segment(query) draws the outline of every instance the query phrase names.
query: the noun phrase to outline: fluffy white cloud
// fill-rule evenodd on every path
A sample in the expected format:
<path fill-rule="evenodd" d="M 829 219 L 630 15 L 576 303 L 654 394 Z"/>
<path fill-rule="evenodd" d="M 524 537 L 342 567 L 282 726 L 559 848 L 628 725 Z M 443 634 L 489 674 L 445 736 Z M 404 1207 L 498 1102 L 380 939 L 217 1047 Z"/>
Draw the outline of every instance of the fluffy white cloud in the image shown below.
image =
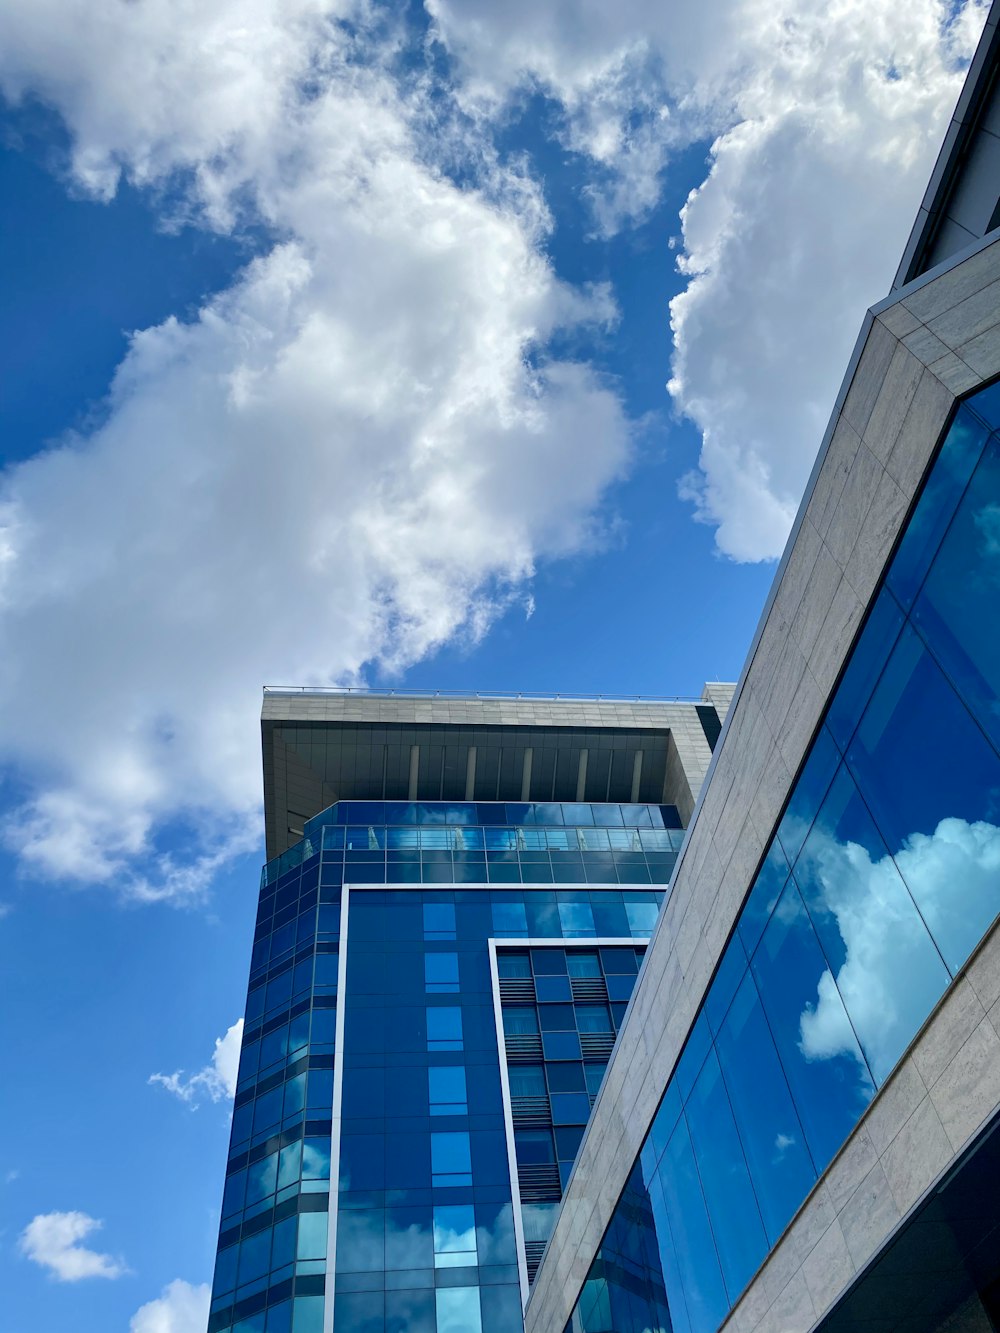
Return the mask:
<path fill-rule="evenodd" d="M 39 872 L 108 883 L 135 897 L 196 896 L 221 860 L 257 837 L 260 765 L 255 721 L 261 683 L 353 681 L 371 660 L 399 668 L 456 635 L 476 636 L 523 591 L 538 559 L 577 550 L 594 540 L 593 510 L 628 458 L 630 433 L 617 394 L 586 366 L 545 353 L 555 332 L 615 318 L 607 291 L 570 289 L 555 278 L 542 249 L 549 219 L 537 186 L 516 171 L 499 170 L 483 137 L 466 130 L 421 87 L 380 67 L 392 35 L 337 25 L 335 6 L 271 1 L 211 8 L 165 0 L 94 13 L 81 1 L 44 0 L 0 14 L 0 88 L 37 91 L 63 112 L 74 139 L 72 166 L 79 187 L 108 193 L 120 172 L 170 190 L 201 221 L 218 228 L 251 216 L 281 238 L 188 323 L 172 319 L 135 335 L 98 427 L 9 471 L 3 489 L 0 709 L 4 758 L 35 779 L 35 793 L 7 824 L 7 841 Z M 172 821 L 194 826 L 195 861 L 157 854 L 156 831 Z M 441 163 L 462 168 L 459 185 Z"/>
<path fill-rule="evenodd" d="M 208 1284 L 192 1285 L 178 1278 L 166 1286 L 159 1298 L 145 1304 L 135 1313 L 130 1322 L 130 1333 L 204 1333 L 209 1311 L 211 1289 Z"/>
<path fill-rule="evenodd" d="M 705 137 L 712 140 L 707 179 L 693 190 L 682 213 L 679 262 L 689 284 L 670 306 L 675 349 L 670 387 L 677 409 L 693 420 L 704 440 L 698 467 L 682 484 L 699 518 L 715 527 L 719 550 L 738 560 L 770 559 L 781 553 L 865 308 L 888 289 L 987 8 L 983 0 L 957 5 L 921 0 L 902 8 L 888 0 L 848 0 L 820 7 L 808 0 L 719 0 L 703 5 L 668 6 L 648 0 L 580 4 L 570 24 L 559 9 L 522 0 L 428 0 L 442 40 L 460 63 L 469 99 L 488 112 L 526 86 L 539 87 L 563 107 L 568 145 L 591 157 L 596 173 L 592 193 L 599 225 L 606 231 L 646 212 L 658 195 L 658 179 L 676 149 Z"/>
<path fill-rule="evenodd" d="M 73 1282 L 92 1277 L 114 1279 L 129 1271 L 121 1259 L 88 1248 L 80 1243 L 103 1226 L 102 1222 L 78 1211 L 39 1214 L 26 1226 L 19 1239 L 19 1248 L 26 1257 L 49 1271 L 58 1281 Z"/>
<path fill-rule="evenodd" d="M 227 1030 L 223 1037 L 216 1039 L 212 1059 L 200 1070 L 186 1079 L 182 1070 L 169 1075 L 158 1073 L 151 1075 L 148 1080 L 149 1084 L 162 1086 L 195 1109 L 204 1096 L 214 1102 L 232 1098 L 235 1094 L 244 1023 L 241 1018 Z"/>

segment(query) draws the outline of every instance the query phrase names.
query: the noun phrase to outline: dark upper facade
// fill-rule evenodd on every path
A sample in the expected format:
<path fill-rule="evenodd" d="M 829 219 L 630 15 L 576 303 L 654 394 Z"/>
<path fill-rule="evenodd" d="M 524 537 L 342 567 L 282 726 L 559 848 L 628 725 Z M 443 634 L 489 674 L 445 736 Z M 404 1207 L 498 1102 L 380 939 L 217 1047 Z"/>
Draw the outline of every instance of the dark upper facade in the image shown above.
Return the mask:
<path fill-rule="evenodd" d="M 706 685 L 701 702 L 562 698 L 526 695 L 466 696 L 387 691 L 267 690 L 261 712 L 267 856 L 272 860 L 301 838 L 305 822 L 339 800 L 599 802 L 651 803 L 676 806 L 684 822 L 690 816 L 732 693 L 732 685 Z"/>

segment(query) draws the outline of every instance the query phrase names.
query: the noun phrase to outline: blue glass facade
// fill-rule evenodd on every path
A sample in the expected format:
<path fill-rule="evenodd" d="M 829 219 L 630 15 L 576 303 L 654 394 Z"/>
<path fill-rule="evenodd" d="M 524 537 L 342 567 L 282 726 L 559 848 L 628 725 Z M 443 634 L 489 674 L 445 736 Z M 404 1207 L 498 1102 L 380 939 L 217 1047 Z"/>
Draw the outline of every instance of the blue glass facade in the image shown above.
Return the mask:
<path fill-rule="evenodd" d="M 676 1333 L 708 1333 L 717 1328 L 1000 909 L 1000 511 L 1000 389 L 991 386 L 962 405 L 941 447 L 772 839 L 568 1326 L 572 1333 L 615 1333 L 670 1328 Z"/>
<path fill-rule="evenodd" d="M 360 1333 L 515 1333 L 522 1328 L 520 1279 L 489 941 L 516 953 L 518 940 L 553 940 L 546 954 L 568 976 L 568 956 L 596 958 L 599 975 L 579 978 L 580 1030 L 556 1023 L 545 1059 L 562 1068 L 554 1079 L 596 1086 L 610 1051 L 606 1030 L 620 1021 L 682 837 L 673 806 L 343 801 L 308 822 L 301 842 L 264 868 L 208 1333 L 319 1333 L 330 1325 Z M 565 1174 L 583 1130 L 578 1108 L 554 1099 L 564 1122 L 552 1128 Z M 547 1005 L 552 1021 L 576 1011 L 568 978 L 569 1003 Z M 623 942 L 614 951 L 585 943 L 607 939 Z M 581 1046 L 593 1028 L 589 1059 Z M 573 964 L 589 975 L 593 963 Z"/>

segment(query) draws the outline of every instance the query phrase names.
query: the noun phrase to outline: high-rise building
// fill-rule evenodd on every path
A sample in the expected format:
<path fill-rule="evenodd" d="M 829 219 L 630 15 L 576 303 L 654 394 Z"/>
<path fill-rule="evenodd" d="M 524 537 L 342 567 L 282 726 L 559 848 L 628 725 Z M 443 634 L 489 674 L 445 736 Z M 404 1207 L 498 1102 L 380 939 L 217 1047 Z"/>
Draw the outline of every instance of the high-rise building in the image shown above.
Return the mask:
<path fill-rule="evenodd" d="M 323 1333 L 333 1328 L 363 1333 L 521 1333 L 524 1302 L 566 1184 L 733 689 L 707 685 L 701 703 L 270 690 L 262 716 L 267 854 L 261 885 L 209 1333 Z"/>
<path fill-rule="evenodd" d="M 892 291 L 866 313 L 809 485 L 738 685 L 699 706 L 274 695 L 264 701 L 268 847 L 213 1308 L 211 1333 L 507 1333 L 540 1333 L 987 1333 L 1000 1327 L 1000 18 L 994 4 Z"/>

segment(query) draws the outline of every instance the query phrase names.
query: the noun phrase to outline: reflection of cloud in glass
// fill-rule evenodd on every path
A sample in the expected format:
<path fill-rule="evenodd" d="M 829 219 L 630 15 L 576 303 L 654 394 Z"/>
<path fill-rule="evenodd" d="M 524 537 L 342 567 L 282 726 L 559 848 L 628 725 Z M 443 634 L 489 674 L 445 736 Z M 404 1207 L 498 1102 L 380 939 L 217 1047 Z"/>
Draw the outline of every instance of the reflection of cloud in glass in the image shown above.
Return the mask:
<path fill-rule="evenodd" d="M 910 994 L 900 983 L 900 963 L 917 944 L 924 927 L 908 898 L 898 893 L 898 871 L 902 875 L 934 937 L 958 918 L 972 921 L 967 955 L 987 925 L 981 904 L 994 898 L 1000 908 L 1000 828 L 984 822 L 970 824 L 956 817 L 942 820 L 932 835 L 914 833 L 894 859 L 887 855 L 875 861 L 855 842 L 839 843 L 832 835 L 814 832 L 808 852 L 810 872 L 822 889 L 823 907 L 834 916 L 847 954 L 835 977 L 827 969 L 818 981 L 816 1003 L 805 1007 L 800 1018 L 800 1048 L 808 1060 L 824 1060 L 842 1054 L 858 1055 L 854 1032 L 843 1007 L 850 1013 L 878 1079 L 885 1077 L 926 1016 L 926 1005 L 917 1012 L 905 1006 Z"/>
<path fill-rule="evenodd" d="M 474 1209 L 472 1205 L 439 1205 L 434 1208 L 433 1223 L 434 1257 L 435 1267 L 454 1267 L 475 1265 L 477 1261 L 477 1248 Z"/>
<path fill-rule="evenodd" d="M 782 1160 L 790 1147 L 796 1143 L 795 1137 L 780 1133 L 776 1136 L 774 1146 L 776 1151 L 775 1162 Z"/>

